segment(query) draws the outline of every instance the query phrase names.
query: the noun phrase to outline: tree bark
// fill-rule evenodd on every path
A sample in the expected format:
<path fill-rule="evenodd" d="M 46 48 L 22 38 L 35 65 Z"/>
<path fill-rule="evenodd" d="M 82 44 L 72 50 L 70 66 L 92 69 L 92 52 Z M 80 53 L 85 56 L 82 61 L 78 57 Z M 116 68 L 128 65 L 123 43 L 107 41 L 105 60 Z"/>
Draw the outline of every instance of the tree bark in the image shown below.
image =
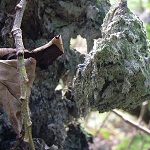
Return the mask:
<path fill-rule="evenodd" d="M 74 87 L 74 97 L 77 103 L 81 115 L 87 114 L 91 109 L 100 111 L 98 112 L 103 112 L 108 111 L 115 108 L 132 109 L 138 106 L 144 101 L 150 99 L 150 69 L 149 64 L 150 60 L 149 49 L 149 44 L 143 24 L 141 20 L 136 16 L 128 9 L 126 4 L 122 1 L 118 6 L 110 10 L 107 14 L 104 20 L 102 27 L 102 38 L 97 41 L 97 48 L 90 53 L 85 59 L 85 62 L 80 66 L 79 64 L 78 75 L 75 80 Z"/>
<path fill-rule="evenodd" d="M 78 52 L 74 50 L 70 49 L 70 39 L 75 37 L 80 34 L 84 38 L 86 38 L 88 45 L 88 52 L 92 49 L 94 41 L 92 40 L 101 37 L 101 30 L 100 32 L 101 25 L 106 14 L 109 9 L 110 5 L 107 1 L 104 0 L 97 4 L 94 0 L 90 1 L 81 0 L 81 1 L 73 0 L 69 2 L 60 1 L 52 0 L 39 1 L 35 0 L 36 1 L 29 1 L 26 9 L 24 15 L 22 25 L 23 36 L 25 48 L 31 50 L 36 48 L 47 43 L 50 39 L 59 34 L 63 35 L 62 36 L 64 46 L 67 60 L 62 56 L 47 69 L 46 70 L 40 65 L 36 70 L 36 78 L 33 86 L 31 95 L 30 100 L 31 116 L 33 121 L 33 138 L 41 138 L 50 146 L 54 144 L 61 149 L 63 149 L 63 144 L 66 138 L 67 134 L 65 129 L 64 124 L 67 126 L 70 121 L 74 118 L 78 117 L 77 112 L 77 108 L 71 94 L 70 89 L 66 94 L 66 95 L 62 100 L 62 91 L 55 91 L 56 86 L 59 84 L 59 79 L 62 79 L 64 83 L 70 87 L 73 77 L 76 72 L 76 67 L 78 63 L 83 63 L 84 59 L 84 55 L 82 55 Z M 10 33 L 13 23 L 14 18 L 16 1 L 2 0 L 0 7 L 0 29 L 2 34 L 0 36 L 0 47 L 14 47 L 14 43 Z M 5 118 L 1 124 L 2 127 L 6 126 L 8 130 L 10 127 L 9 122 L 7 117 L 2 117 Z M 5 149 L 10 146 L 4 139 L 0 142 L 2 142 L 1 149 Z M 15 133 L 11 130 L 13 136 L 8 139 L 9 141 L 13 140 Z M 7 137 L 10 132 L 1 132 Z M 78 144 L 74 143 L 72 138 L 72 146 L 77 146 Z M 80 138 L 79 136 L 77 142 L 81 142 Z M 67 144 L 65 144 L 65 149 L 67 149 Z M 28 22 L 28 28 L 26 23 Z M 71 127 L 74 129 L 77 127 Z M 5 144 L 5 148 L 2 147 Z M 3 110 L 1 113 L 4 114 Z"/>
<path fill-rule="evenodd" d="M 144 77 L 145 70 L 139 69 L 137 68 L 147 68 L 143 55 L 147 54 L 148 46 L 146 40 L 145 32 L 139 20 L 137 21 L 132 13 L 128 13 L 126 9 L 117 9 L 121 11 L 112 11 L 109 13 L 104 21 L 103 28 L 101 28 L 104 18 L 110 7 L 109 1 L 103 0 L 97 2 L 94 0 L 72 0 L 67 2 L 59 0 L 39 0 L 29 1 L 22 25 L 24 44 L 27 49 L 34 49 L 49 42 L 48 40 L 61 33 L 67 60 L 62 56 L 45 70 L 41 65 L 36 70 L 36 78 L 32 90 L 30 101 L 31 115 L 33 122 L 33 137 L 43 139 L 48 146 L 57 145 L 58 149 L 62 149 L 69 150 L 69 146 L 64 142 L 70 141 L 66 139 L 71 139 L 72 147 L 76 149 L 79 141 L 83 145 L 79 135 L 77 140 L 67 137 L 75 132 L 67 132 L 64 126 L 68 126 L 70 122 L 81 115 L 86 114 L 89 109 L 95 109 L 103 112 L 111 109 L 115 107 L 121 108 L 121 106 L 128 108 L 134 107 L 149 97 L 149 87 L 147 87 L 147 94 L 146 92 L 145 81 L 149 81 L 146 74 Z M 9 34 L 11 29 L 14 11 L 13 9 L 15 5 L 14 1 L 2 0 L 0 5 L 1 9 L 0 28 L 2 35 L 0 35 L 0 47 L 13 47 L 13 41 Z M 86 56 L 86 60 L 84 61 L 85 54 L 84 56 L 75 50 L 70 49 L 70 39 L 75 37 L 80 34 L 84 38 L 86 38 L 89 55 Z M 62 99 L 62 90 L 56 91 L 55 89 L 58 84 L 60 79 L 62 79 L 65 85 L 68 85 L 68 90 Z M 134 29 L 139 29 L 139 32 L 130 28 L 130 21 L 129 17 L 135 20 L 135 24 L 137 25 Z M 97 49 L 96 51 L 91 51 L 93 46 L 93 39 L 99 39 Z M 85 65 L 79 65 L 78 76 L 76 76 L 73 92 L 72 91 L 72 84 L 73 78 L 76 74 L 78 64 L 84 64 Z M 113 21 L 118 18 L 122 18 L 121 23 L 118 23 L 118 27 L 114 22 L 114 28 L 111 29 Z M 78 128 L 69 126 L 70 130 L 73 129 L 80 131 Z M 133 90 L 139 90 L 138 98 Z M 129 27 L 131 30 L 130 34 L 128 31 Z M 136 68 L 137 64 L 141 67 Z M 28 29 L 26 23 L 26 22 L 28 22 Z M 129 60 L 130 53 L 132 55 Z M 136 57 L 133 59 L 133 54 Z M 137 43 L 134 42 L 138 39 Z M 138 58 L 142 59 L 137 61 Z M 4 122 L 0 125 L 3 126 Z M 135 45 L 137 45 L 136 50 Z"/>

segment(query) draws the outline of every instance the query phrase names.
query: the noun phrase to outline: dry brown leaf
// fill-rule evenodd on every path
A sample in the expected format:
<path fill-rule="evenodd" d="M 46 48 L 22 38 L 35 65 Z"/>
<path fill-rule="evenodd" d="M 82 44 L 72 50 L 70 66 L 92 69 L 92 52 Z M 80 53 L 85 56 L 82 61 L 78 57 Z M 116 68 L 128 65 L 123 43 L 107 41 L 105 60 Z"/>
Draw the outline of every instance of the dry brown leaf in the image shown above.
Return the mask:
<path fill-rule="evenodd" d="M 16 52 L 16 50 L 11 48 L 0 48 L 0 59 L 2 59 L 2 58 L 5 59 L 5 57 L 5 56 L 9 54 L 9 57 L 13 56 Z M 8 55 L 6 59 L 10 59 L 8 57 Z M 4 57 L 4 58 L 3 58 L 3 57 Z"/>
<path fill-rule="evenodd" d="M 20 133 L 22 127 L 21 110 L 20 91 L 20 85 L 19 74 L 17 70 L 17 60 L 0 60 L 0 73 L 1 71 L 0 78 L 0 103 L 3 109 L 7 115 L 15 132 L 18 134 Z M 36 63 L 35 59 L 31 58 L 25 60 L 25 64 L 29 81 L 27 84 L 27 95 L 29 98 L 30 94 L 32 85 L 34 80 L 35 74 L 35 69 Z"/>
<path fill-rule="evenodd" d="M 59 35 L 55 37 L 51 40 L 51 41 L 43 46 L 42 46 L 31 51 L 25 50 L 24 53 L 24 57 L 27 58 L 31 57 L 36 59 L 37 63 L 37 66 L 42 68 L 44 69 L 48 68 L 48 66 L 52 64 L 56 59 L 58 57 L 64 53 L 64 52 L 61 36 Z M 16 50 L 11 48 L 0 48 L 0 58 L 4 60 L 15 59 L 16 59 Z"/>
<path fill-rule="evenodd" d="M 21 93 L 20 89 L 20 85 L 19 74 L 17 68 L 16 49 L 8 48 L 1 48 L 0 51 L 0 80 L 0 103 L 3 109 L 7 115 L 15 132 L 18 134 L 21 132 L 22 126 L 22 120 L 21 116 L 22 112 L 21 107 L 22 104 L 20 100 L 20 93 Z M 64 53 L 63 47 L 62 44 L 61 36 L 58 36 L 53 38 L 50 42 L 43 46 L 32 51 L 25 50 L 24 53 L 26 70 L 29 81 L 27 84 L 27 96 L 30 97 L 31 89 L 34 80 L 35 74 L 36 60 L 37 62 L 37 66 L 47 68 L 56 58 Z"/>

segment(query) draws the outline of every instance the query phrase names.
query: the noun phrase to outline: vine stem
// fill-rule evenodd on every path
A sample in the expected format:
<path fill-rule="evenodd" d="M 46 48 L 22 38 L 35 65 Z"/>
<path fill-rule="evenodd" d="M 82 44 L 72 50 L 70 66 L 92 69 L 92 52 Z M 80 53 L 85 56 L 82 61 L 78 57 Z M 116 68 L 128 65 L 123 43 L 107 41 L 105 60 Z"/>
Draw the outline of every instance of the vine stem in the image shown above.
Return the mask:
<path fill-rule="evenodd" d="M 28 79 L 25 66 L 24 57 L 24 47 L 22 37 L 22 30 L 20 29 L 21 25 L 22 19 L 27 2 L 27 0 L 20 0 L 20 1 L 16 6 L 16 14 L 12 30 L 12 33 L 14 37 L 16 47 L 17 55 L 18 64 L 18 68 L 20 79 L 20 91 L 21 91 L 20 95 L 20 99 L 22 103 L 22 111 L 23 119 L 25 134 L 25 141 L 29 143 L 31 150 L 35 150 L 35 147 L 33 142 L 32 133 L 32 128 L 31 130 L 32 123 L 30 117 L 29 101 L 29 97 L 27 95 L 27 87 Z"/>

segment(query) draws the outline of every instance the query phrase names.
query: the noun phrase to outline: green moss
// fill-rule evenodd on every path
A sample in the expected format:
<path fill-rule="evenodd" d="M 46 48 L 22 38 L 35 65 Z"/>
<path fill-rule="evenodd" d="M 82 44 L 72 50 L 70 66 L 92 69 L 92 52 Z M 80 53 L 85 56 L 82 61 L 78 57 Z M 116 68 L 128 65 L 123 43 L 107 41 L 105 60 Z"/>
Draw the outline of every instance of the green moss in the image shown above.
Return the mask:
<path fill-rule="evenodd" d="M 102 39 L 98 40 L 97 45 L 97 49 L 88 54 L 84 62 L 85 66 L 80 72 L 80 78 L 77 77 L 74 84 L 74 96 L 76 100 L 77 104 L 80 108 L 81 113 L 85 114 L 91 109 L 96 109 L 100 112 L 104 112 L 116 108 L 121 108 L 130 109 L 135 107 L 148 98 L 150 98 L 150 70 L 149 66 L 147 62 L 147 58 L 150 57 L 149 52 L 147 38 L 145 30 L 142 21 L 131 12 L 127 8 L 120 5 L 119 6 L 109 11 L 104 20 L 102 27 Z"/>

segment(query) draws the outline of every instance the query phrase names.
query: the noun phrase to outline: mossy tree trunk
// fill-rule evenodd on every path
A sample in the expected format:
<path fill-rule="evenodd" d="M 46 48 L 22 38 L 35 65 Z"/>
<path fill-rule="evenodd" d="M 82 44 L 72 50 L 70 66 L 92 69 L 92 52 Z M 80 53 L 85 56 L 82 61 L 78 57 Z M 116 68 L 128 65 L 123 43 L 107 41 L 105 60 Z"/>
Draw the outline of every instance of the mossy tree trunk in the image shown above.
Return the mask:
<path fill-rule="evenodd" d="M 33 137 L 43 139 L 48 146 L 55 145 L 61 149 L 69 150 L 69 146 L 64 142 L 70 142 L 67 137 L 74 133 L 70 131 L 75 128 L 80 134 L 80 130 L 78 126 L 69 125 L 74 118 L 78 118 L 81 114 L 85 114 L 90 109 L 95 109 L 101 112 L 106 111 L 114 107 L 118 107 L 122 104 L 126 106 L 131 102 L 124 100 L 127 98 L 132 100 L 132 104 L 137 103 L 149 97 L 149 93 L 144 93 L 143 97 L 140 97 L 137 101 L 133 101 L 133 97 L 127 97 L 127 93 L 135 89 L 131 82 L 132 80 L 137 81 L 135 87 L 142 93 L 141 87 L 142 87 L 146 77 L 144 77 L 141 70 L 134 75 L 123 77 L 129 74 L 130 71 L 136 70 L 135 65 L 131 66 L 135 69 L 129 68 L 135 61 L 127 61 L 120 56 L 126 57 L 126 52 L 131 59 L 132 53 L 136 55 L 132 57 L 141 58 L 138 52 L 146 53 L 148 47 L 145 34 L 140 21 L 135 21 L 136 28 L 140 28 L 139 34 L 135 31 L 129 33 L 126 29 L 132 28 L 130 21 L 128 25 L 124 22 L 134 19 L 133 14 L 127 12 L 121 17 L 123 22 L 116 27 L 114 23 L 114 28 L 109 30 L 109 26 L 115 19 L 118 14 L 117 13 L 113 16 L 110 12 L 104 22 L 101 33 L 101 27 L 104 18 L 109 10 L 110 6 L 109 2 L 106 0 L 102 0 L 98 2 L 94 0 L 72 0 L 67 2 L 59 0 L 33 0 L 28 2 L 28 5 L 24 15 L 22 26 L 24 44 L 27 49 L 33 49 L 47 43 L 52 38 L 56 35 L 61 34 L 66 55 L 66 58 L 63 56 L 57 59 L 53 64 L 46 69 L 41 67 L 36 68 L 36 78 L 32 90 L 30 101 L 31 114 L 33 125 Z M 0 28 L 1 32 L 0 39 L 0 47 L 14 47 L 14 43 L 10 33 L 14 18 L 16 1 L 5 0 L 1 0 L 0 7 Z M 88 52 L 92 52 L 87 56 L 85 62 L 84 56 L 75 50 L 70 49 L 70 39 L 77 37 L 75 36 L 80 35 L 87 40 Z M 62 99 L 62 90 L 56 91 L 55 89 L 61 79 L 70 88 Z M 72 94 L 72 84 L 73 78 L 76 74 L 77 65 L 83 63 L 84 63 L 84 68 L 79 68 L 80 70 L 75 82 L 75 88 Z M 8 119 L 2 111 L 3 120 L 0 125 L 3 126 L 7 123 L 7 131 L 11 130 Z M 146 46 L 145 48 L 141 45 L 136 54 L 135 53 L 134 42 L 138 39 L 137 44 L 142 41 Z M 100 38 L 97 51 L 91 51 L 94 43 L 93 39 L 97 39 Z M 136 63 L 139 67 L 145 69 L 146 65 L 144 67 L 145 60 L 137 61 Z M 67 133 L 64 125 L 69 126 L 70 132 Z M 96 89 L 93 89 L 92 82 L 93 84 L 98 83 Z M 78 144 L 74 143 L 72 137 L 72 146 L 77 146 Z M 83 146 L 82 144 L 77 148 L 83 150 Z M 1 138 L 1 142 L 5 143 L 5 138 Z M 7 137 L 9 132 L 5 132 L 4 137 Z M 111 45 L 116 40 L 118 44 Z M 138 35 L 137 37 L 133 37 L 134 33 Z M 113 88 L 117 85 L 119 90 Z M 143 61 L 143 66 L 138 65 Z M 124 71 L 125 63 L 126 62 L 126 71 Z M 115 101 L 116 94 L 119 98 Z M 78 138 L 78 142 L 82 143 L 79 137 Z M 8 139 L 9 140 L 13 140 L 13 136 Z M 123 67 L 121 71 L 119 64 Z M 123 37 L 128 41 L 124 42 Z M 133 43 L 130 46 L 129 42 Z M 141 39 L 139 39 L 141 33 Z M 116 45 L 120 48 L 115 47 Z M 140 82 L 141 79 L 143 83 Z"/>

